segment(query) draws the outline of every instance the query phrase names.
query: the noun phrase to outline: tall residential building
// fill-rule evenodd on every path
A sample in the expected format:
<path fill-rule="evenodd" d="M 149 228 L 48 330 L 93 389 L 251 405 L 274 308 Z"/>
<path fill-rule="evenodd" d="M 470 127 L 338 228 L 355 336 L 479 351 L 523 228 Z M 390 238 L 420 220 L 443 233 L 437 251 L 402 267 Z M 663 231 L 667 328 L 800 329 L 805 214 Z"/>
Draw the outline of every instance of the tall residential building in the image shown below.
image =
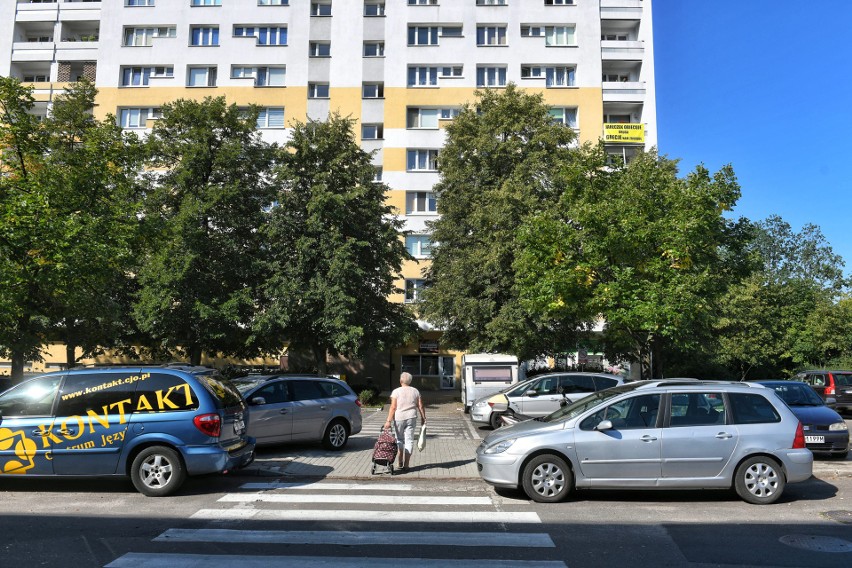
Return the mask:
<path fill-rule="evenodd" d="M 238 105 L 257 104 L 263 108 L 258 124 L 269 141 L 286 141 L 289 120 L 322 119 L 334 111 L 356 119 L 362 148 L 375 152 L 376 176 L 391 187 L 387 198 L 406 221 L 408 249 L 422 261 L 404 267 L 401 301 L 415 302 L 422 285 L 421 270 L 430 255 L 426 223 L 437 215 L 432 187 L 437 181 L 436 156 L 444 141 L 443 127 L 455 117 L 462 103 L 473 100 L 476 88 L 500 88 L 510 82 L 543 95 L 555 119 L 575 128 L 581 142 L 605 138 L 609 152 L 626 157 L 637 149 L 657 145 L 651 0 L 4 0 L 0 5 L 0 75 L 11 75 L 35 86 L 39 112 L 46 112 L 52 97 L 81 76 L 93 78 L 99 91 L 97 114 L 114 113 L 122 127 L 144 131 L 158 118 L 161 104 L 176 99 L 222 95 Z M 389 355 L 383 365 L 392 376 L 404 369 L 449 388 L 458 372 L 457 354 L 442 349 L 437 331 L 425 331 L 422 341 Z"/>

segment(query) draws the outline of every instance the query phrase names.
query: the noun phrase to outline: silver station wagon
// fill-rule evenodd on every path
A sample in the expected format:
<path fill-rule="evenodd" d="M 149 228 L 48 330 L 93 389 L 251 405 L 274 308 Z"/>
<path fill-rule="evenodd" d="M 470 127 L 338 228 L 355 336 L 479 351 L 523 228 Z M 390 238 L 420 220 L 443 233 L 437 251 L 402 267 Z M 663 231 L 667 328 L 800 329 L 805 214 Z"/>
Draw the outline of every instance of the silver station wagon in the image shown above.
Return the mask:
<path fill-rule="evenodd" d="M 806 480 L 812 475 L 813 455 L 806 447 L 802 423 L 772 389 L 753 383 L 683 380 L 639 381 L 592 394 L 543 418 L 523 422 L 491 433 L 477 449 L 477 464 L 482 479 L 496 487 L 521 488 L 533 501 L 554 502 L 564 500 L 573 489 L 734 489 L 743 500 L 757 504 L 774 503 L 782 494 L 786 483 Z"/>

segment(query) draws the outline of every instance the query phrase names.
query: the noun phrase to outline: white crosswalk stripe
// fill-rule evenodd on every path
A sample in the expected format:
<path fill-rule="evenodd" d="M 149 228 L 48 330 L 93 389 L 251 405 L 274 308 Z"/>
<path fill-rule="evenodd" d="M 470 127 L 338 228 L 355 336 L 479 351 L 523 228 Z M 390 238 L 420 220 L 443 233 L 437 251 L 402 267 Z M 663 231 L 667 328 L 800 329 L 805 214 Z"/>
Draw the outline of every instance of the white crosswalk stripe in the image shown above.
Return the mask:
<path fill-rule="evenodd" d="M 458 416 L 441 412 L 427 414 L 427 439 L 479 439 L 480 436 L 469 420 L 459 420 Z M 381 431 L 387 416 L 387 411 L 363 411 L 362 416 L 363 420 L 361 433 L 357 436 L 377 437 Z"/>
<path fill-rule="evenodd" d="M 490 492 L 431 491 L 410 483 L 283 482 L 283 481 L 244 483 L 239 491 L 226 494 L 216 501 L 220 508 L 202 508 L 190 516 L 191 520 L 207 524 L 199 528 L 170 528 L 152 540 L 154 544 L 169 546 L 169 552 L 131 552 L 116 559 L 106 568 L 193 568 L 214 564 L 240 568 L 297 566 L 301 568 L 396 568 L 401 562 L 392 551 L 403 544 L 414 557 L 422 550 L 428 558 L 405 558 L 406 565 L 428 568 L 566 568 L 564 561 L 546 559 L 556 545 L 547 532 L 525 532 L 542 524 L 536 512 L 528 510 L 499 510 Z M 226 549 L 229 544 L 262 545 L 259 555 L 210 554 L 210 544 Z M 515 559 L 519 550 L 530 549 L 531 558 L 545 558 L 541 560 L 504 560 L 499 549 L 511 549 Z M 481 547 L 484 554 L 467 559 L 461 550 Z M 293 554 L 275 554 L 278 545 L 285 547 L 314 547 L 286 549 Z M 265 522 L 259 529 L 244 528 L 243 523 Z M 278 530 L 273 523 L 284 523 L 285 529 L 291 524 L 299 530 Z M 501 527 L 491 532 L 478 527 L 489 524 Z M 312 522 L 328 523 L 338 531 L 321 525 L 305 525 Z M 319 550 L 318 555 L 304 555 L 304 550 Z M 376 555 L 375 550 L 389 550 L 388 556 Z M 344 557 L 335 547 L 345 547 Z"/>

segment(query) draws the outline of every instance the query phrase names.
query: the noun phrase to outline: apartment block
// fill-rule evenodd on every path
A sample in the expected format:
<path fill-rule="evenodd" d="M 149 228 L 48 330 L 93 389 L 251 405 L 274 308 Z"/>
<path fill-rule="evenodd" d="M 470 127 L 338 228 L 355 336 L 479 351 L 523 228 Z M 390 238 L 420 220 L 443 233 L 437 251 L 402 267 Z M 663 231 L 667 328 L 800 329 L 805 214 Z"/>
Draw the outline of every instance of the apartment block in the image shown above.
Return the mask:
<path fill-rule="evenodd" d="M 47 112 L 51 99 L 69 83 L 83 77 L 94 79 L 99 91 L 97 114 L 112 113 L 123 127 L 145 132 L 160 115 L 160 106 L 175 99 L 224 95 L 230 103 L 263 106 L 258 126 L 269 141 L 285 142 L 290 120 L 321 119 L 335 111 L 355 119 L 361 147 L 375 153 L 376 178 L 389 185 L 388 200 L 406 222 L 408 249 L 420 262 L 405 266 L 398 302 L 416 302 L 423 283 L 420 274 L 431 248 L 426 223 L 436 216 L 437 155 L 444 141 L 444 128 L 480 88 L 500 88 L 511 82 L 531 92 L 542 93 L 555 119 L 575 129 L 581 142 L 606 139 L 608 151 L 625 159 L 636 150 L 657 145 L 651 0 L 4 0 L 0 5 L 0 75 L 11 75 L 35 86 L 41 114 Z M 450 389 L 458 372 L 457 354 L 442 349 L 439 332 L 424 328 L 424 340 L 388 356 L 393 375 L 407 369 Z"/>

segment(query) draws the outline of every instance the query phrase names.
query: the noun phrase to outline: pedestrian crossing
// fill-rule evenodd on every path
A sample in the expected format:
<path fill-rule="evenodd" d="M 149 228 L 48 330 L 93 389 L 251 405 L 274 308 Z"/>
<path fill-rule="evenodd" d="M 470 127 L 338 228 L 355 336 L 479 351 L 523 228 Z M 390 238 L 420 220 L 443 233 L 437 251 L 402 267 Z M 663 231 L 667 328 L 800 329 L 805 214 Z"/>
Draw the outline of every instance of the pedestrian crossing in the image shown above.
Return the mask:
<path fill-rule="evenodd" d="M 461 406 L 458 410 L 445 410 L 429 412 L 427 416 L 427 439 L 481 439 L 479 433 L 469 420 L 463 419 Z M 362 411 L 362 429 L 359 436 L 377 438 L 380 433 L 387 418 L 387 410 L 380 410 Z"/>
<path fill-rule="evenodd" d="M 428 568 L 510 568 L 568 568 L 557 556 L 556 547 L 530 502 L 504 503 L 486 487 L 443 487 L 437 492 L 432 485 L 379 482 L 292 482 L 276 481 L 247 483 L 221 497 L 155 537 L 145 551 L 129 552 L 108 563 L 106 568 L 191 568 L 210 565 L 225 565 L 236 568 L 272 567 L 335 568 L 395 567 L 404 565 Z M 246 554 L 233 554 L 236 549 Z"/>

